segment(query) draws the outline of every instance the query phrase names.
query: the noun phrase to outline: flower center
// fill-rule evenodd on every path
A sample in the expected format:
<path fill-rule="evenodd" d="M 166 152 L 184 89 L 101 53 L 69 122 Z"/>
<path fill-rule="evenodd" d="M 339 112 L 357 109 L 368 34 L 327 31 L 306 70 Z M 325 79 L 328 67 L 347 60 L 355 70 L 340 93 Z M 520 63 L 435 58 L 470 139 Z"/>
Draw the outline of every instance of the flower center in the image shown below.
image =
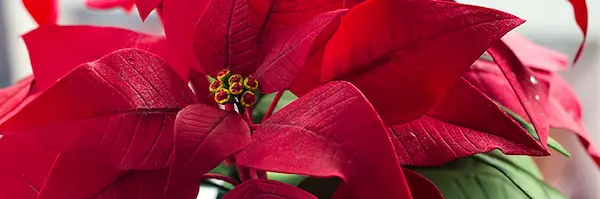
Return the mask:
<path fill-rule="evenodd" d="M 249 108 L 253 106 L 256 102 L 257 98 L 254 92 L 258 89 L 259 84 L 257 79 L 251 75 L 245 78 L 239 74 L 232 74 L 229 69 L 224 69 L 218 73 L 216 80 L 209 85 L 209 90 L 214 96 L 215 101 L 220 104 L 234 103 L 238 102 L 244 107 Z"/>

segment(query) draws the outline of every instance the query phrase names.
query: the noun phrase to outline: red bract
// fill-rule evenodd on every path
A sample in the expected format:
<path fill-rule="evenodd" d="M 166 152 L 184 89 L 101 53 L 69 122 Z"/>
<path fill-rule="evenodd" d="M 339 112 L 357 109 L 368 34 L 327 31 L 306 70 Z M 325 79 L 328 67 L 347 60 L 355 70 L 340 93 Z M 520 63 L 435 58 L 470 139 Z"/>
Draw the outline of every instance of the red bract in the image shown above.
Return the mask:
<path fill-rule="evenodd" d="M 584 48 L 587 36 L 588 28 L 588 10 L 586 0 L 570 0 L 568 1 L 572 4 L 574 11 L 575 19 L 582 32 L 583 36 L 583 39 L 576 55 L 574 61 L 576 61 L 579 59 Z"/>
<path fill-rule="evenodd" d="M 36 82 L 40 89 L 44 90 L 51 86 L 59 79 L 80 65 L 87 62 L 93 61 L 111 52 L 124 48 L 135 48 L 151 52 L 158 55 L 172 66 L 182 79 L 186 81 L 189 77 L 189 68 L 183 61 L 180 56 L 172 51 L 164 36 L 156 36 L 139 33 L 124 29 L 105 27 L 83 26 L 47 26 L 38 28 L 22 36 L 28 48 L 28 49 Z"/>
<path fill-rule="evenodd" d="M 457 158 L 490 151 L 494 149 L 500 149 L 507 154 L 547 155 L 547 153 L 540 144 L 508 116 L 490 99 L 463 79 L 460 79 L 446 95 L 427 113 L 419 119 L 400 124 L 389 126 L 396 152 L 401 164 L 406 165 L 431 166 L 441 164 Z"/>
<path fill-rule="evenodd" d="M 145 20 L 148 16 L 154 9 L 159 8 L 163 0 L 86 0 L 86 5 L 89 7 L 99 9 L 108 9 L 117 7 L 121 7 L 127 11 L 131 11 L 134 5 L 137 7 L 139 13 L 142 20 Z"/>
<path fill-rule="evenodd" d="M 51 167 L 57 155 L 56 151 L 47 150 L 45 147 L 33 144 L 29 141 L 7 136 L 0 136 L 0 176 L 2 176 L 2 180 L 0 180 L 0 198 L 35 199 L 44 182 L 45 178 Z"/>
<path fill-rule="evenodd" d="M 491 56 L 492 56 L 512 88 L 521 106 L 525 111 L 526 117 L 532 124 L 535 128 L 542 146 L 547 147 L 548 131 L 549 128 L 547 118 L 543 108 L 548 102 L 548 96 L 542 94 L 548 92 L 548 85 L 542 84 L 532 80 L 533 75 L 531 70 L 525 67 L 519 59 L 503 41 L 499 41 L 487 50 Z"/>
<path fill-rule="evenodd" d="M 198 191 L 201 176 L 217 166 L 227 158 L 246 147 L 250 142 L 250 130 L 247 123 L 236 113 L 223 111 L 214 107 L 201 104 L 196 104 L 187 107 L 179 112 L 175 126 L 175 142 L 174 155 L 167 190 L 167 198 L 195 198 Z"/>
<path fill-rule="evenodd" d="M 446 2 L 372 0 L 357 6 L 344 16 L 339 27 L 324 49 L 322 67 L 319 72 L 319 61 L 311 58 L 300 79 L 309 81 L 296 81 L 292 91 L 301 94 L 315 84 L 310 78 L 320 74 L 323 82 L 332 79 L 344 79 L 350 81 L 363 91 L 389 128 L 396 151 L 401 164 L 424 166 L 437 165 L 457 158 L 488 151 L 498 148 L 509 154 L 545 155 L 547 151 L 490 99 L 463 79 L 459 77 L 489 46 L 511 29 L 520 24 L 522 20 L 508 14 L 483 8 Z"/>
<path fill-rule="evenodd" d="M 417 119 L 434 105 L 469 66 L 494 42 L 524 21 L 509 14 L 484 8 L 445 2 L 380 0 L 374 0 L 358 5 L 344 17 L 338 29 L 326 46 L 322 68 L 322 82 L 334 79 L 342 79 L 350 81 L 363 91 L 386 123 L 391 124 Z M 394 101 L 394 106 L 389 106 L 390 99 Z"/>
<path fill-rule="evenodd" d="M 197 102 L 185 83 L 162 61 L 156 56 L 135 49 L 128 49 L 115 52 L 96 61 L 80 66 L 58 81 L 20 111 L 0 126 L 0 132 L 6 137 L 25 141 L 28 145 L 46 147 L 38 153 L 51 153 L 45 158 L 54 160 L 50 169 L 44 164 L 32 164 L 33 170 L 46 170 L 50 173 L 38 173 L 28 177 L 45 182 L 31 187 L 39 191 L 39 198 L 91 198 L 97 196 L 106 190 L 121 190 L 129 192 L 133 189 L 118 187 L 137 186 L 157 187 L 161 181 L 138 184 L 129 180 L 140 181 L 132 178 L 155 178 L 150 176 L 163 175 L 166 184 L 166 174 L 164 170 L 168 168 L 168 162 L 173 144 L 173 129 L 176 113 L 185 106 Z M 22 167 L 18 162 L 7 162 L 13 166 Z M 127 195 L 132 193 L 113 193 Z"/>
<path fill-rule="evenodd" d="M 231 0 L 221 1 L 213 0 L 198 20 L 194 37 L 194 49 L 199 62 L 207 74 L 214 75 L 222 69 L 229 68 L 232 72 L 244 75 L 254 74 L 260 83 L 262 92 L 268 93 L 284 89 L 291 83 L 308 57 L 313 42 L 327 26 L 338 23 L 337 17 L 343 14 L 342 10 L 320 13 L 341 6 L 341 1 L 334 1 L 334 5 L 327 1 L 275 1 L 271 2 L 246 0 L 238 1 Z M 258 9 L 252 9 L 255 5 Z"/>
<path fill-rule="evenodd" d="M 318 88 L 288 105 L 261 124 L 253 133 L 253 143 L 236 157 L 239 165 L 272 171 L 287 173 L 292 173 L 320 177 L 341 177 L 350 191 L 357 199 L 378 198 L 410 198 L 410 193 L 392 146 L 385 127 L 371 105 L 357 89 L 348 82 L 332 82 Z"/>
<path fill-rule="evenodd" d="M 39 25 L 55 25 L 58 19 L 58 15 L 57 0 L 22 0 L 23 3 L 29 13 L 33 18 Z"/>
<path fill-rule="evenodd" d="M 549 127 L 556 128 L 567 129 L 579 135 L 584 145 L 597 162 L 600 163 L 600 157 L 594 146 L 590 143 L 588 134 L 581 124 L 581 108 L 578 100 L 574 92 L 568 85 L 556 72 L 567 67 L 568 62 L 567 58 L 563 55 L 536 45 L 522 36 L 514 35 L 507 35 L 503 40 L 514 49 L 515 55 L 520 58 L 525 66 L 532 69 L 533 73 L 529 80 L 530 82 L 549 86 L 549 90 L 541 93 L 537 93 L 540 97 L 544 96 L 549 98 L 547 104 L 543 108 L 548 120 Z M 474 63 L 473 69 L 464 76 L 488 95 L 497 101 L 522 117 L 526 118 L 527 114 L 509 83 L 498 68 L 495 63 L 483 60 L 480 60 Z"/>
<path fill-rule="evenodd" d="M 236 187 L 231 191 L 224 196 L 223 199 L 316 199 L 316 197 L 298 188 L 276 181 L 258 179 L 260 180 L 253 180 L 247 181 Z"/>
<path fill-rule="evenodd" d="M 0 107 L 0 124 L 2 124 L 5 120 L 9 118 L 26 104 L 34 98 L 39 94 L 39 90 L 36 85 L 32 76 L 29 76 L 19 81 L 14 85 L 9 87 L 0 89 L 0 104 L 3 104 Z"/>

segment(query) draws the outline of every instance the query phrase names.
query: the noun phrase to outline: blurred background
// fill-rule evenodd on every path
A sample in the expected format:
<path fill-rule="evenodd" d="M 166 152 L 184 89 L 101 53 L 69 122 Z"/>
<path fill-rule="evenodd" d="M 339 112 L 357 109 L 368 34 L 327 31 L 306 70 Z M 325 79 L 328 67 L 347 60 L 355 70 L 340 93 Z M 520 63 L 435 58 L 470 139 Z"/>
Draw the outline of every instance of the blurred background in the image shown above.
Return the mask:
<path fill-rule="evenodd" d="M 460 2 L 485 6 L 494 8 L 514 14 L 527 20 L 525 24 L 516 30 L 525 35 L 537 43 L 563 53 L 572 58 L 575 54 L 582 37 L 580 32 L 574 21 L 572 7 L 566 0 L 464 0 Z M 600 144 L 600 106 L 598 102 L 600 98 L 600 40 L 600 0 L 588 0 L 590 15 L 589 35 L 586 48 L 580 60 L 575 67 L 570 68 L 562 74 L 575 89 L 582 102 L 585 125 L 592 135 L 596 144 Z M 17 80 L 26 76 L 31 73 L 27 51 L 20 36 L 33 29 L 35 25 L 22 6 L 21 0 L 1 0 L 0 5 L 0 87 L 6 86 Z M 65 25 L 70 24 L 90 24 L 123 27 L 148 33 L 161 34 L 162 30 L 156 15 L 151 15 L 145 23 L 141 23 L 135 11 L 128 14 L 119 9 L 108 11 L 93 11 L 85 8 L 83 0 L 60 0 L 60 23 Z"/>

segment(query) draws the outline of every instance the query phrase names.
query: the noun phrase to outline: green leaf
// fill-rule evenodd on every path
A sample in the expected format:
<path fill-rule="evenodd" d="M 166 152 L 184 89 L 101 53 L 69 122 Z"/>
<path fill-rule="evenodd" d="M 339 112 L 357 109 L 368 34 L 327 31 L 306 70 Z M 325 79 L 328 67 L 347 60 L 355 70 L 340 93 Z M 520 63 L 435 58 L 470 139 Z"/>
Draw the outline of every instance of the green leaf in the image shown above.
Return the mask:
<path fill-rule="evenodd" d="M 298 186 L 303 180 L 307 178 L 306 176 L 297 175 L 291 174 L 287 174 L 272 172 L 267 172 L 267 175 L 269 179 L 279 181 L 284 183 L 289 184 L 293 186 Z"/>
<path fill-rule="evenodd" d="M 269 94 L 265 94 L 260 97 L 253 111 L 253 119 L 254 123 L 259 123 L 271 104 L 276 94 L 277 93 L 273 93 Z M 274 113 L 293 101 L 297 99 L 297 97 L 292 93 L 286 90 L 283 94 L 273 112 Z"/>
<path fill-rule="evenodd" d="M 526 130 L 527 130 L 529 134 L 537 140 L 539 141 L 539 137 L 535 129 L 532 124 L 531 124 L 522 118 L 517 114 L 507 108 L 500 105 L 501 108 L 516 121 Z M 554 139 L 550 137 L 548 137 L 548 141 L 547 142 L 549 147 L 568 157 L 570 157 L 570 155 L 568 151 L 559 143 Z"/>
<path fill-rule="evenodd" d="M 412 169 L 420 173 L 432 181 L 440 190 L 445 198 L 458 199 L 504 199 L 508 198 L 515 199 L 566 199 L 566 197 L 559 192 L 542 181 L 539 172 L 529 157 L 521 156 L 516 158 L 511 156 L 506 156 L 499 152 L 495 152 L 488 154 L 482 154 L 460 159 L 454 161 L 438 167 L 412 167 Z"/>

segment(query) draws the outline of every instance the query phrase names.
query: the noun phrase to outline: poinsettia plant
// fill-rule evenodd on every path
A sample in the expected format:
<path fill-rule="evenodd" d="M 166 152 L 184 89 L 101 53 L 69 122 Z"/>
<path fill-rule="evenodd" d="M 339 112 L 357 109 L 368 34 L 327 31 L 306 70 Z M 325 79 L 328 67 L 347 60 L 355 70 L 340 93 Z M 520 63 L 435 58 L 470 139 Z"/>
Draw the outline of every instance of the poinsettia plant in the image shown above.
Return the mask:
<path fill-rule="evenodd" d="M 411 0 L 185 0 L 88 0 L 86 4 L 93 9 L 123 8 L 129 12 L 136 6 L 142 21 L 155 9 L 164 25 L 164 35 L 150 35 L 120 28 L 83 25 L 58 25 L 57 1 L 24 1 L 24 5 L 40 26 L 23 36 L 29 52 L 33 74 L 0 92 L 0 198 L 126 199 L 130 198 L 173 199 L 196 199 L 202 186 L 216 187 L 225 199 L 259 198 L 306 199 L 312 198 L 359 199 L 382 198 L 560 198 L 565 196 L 544 181 L 531 159 L 520 159 L 509 155 L 548 156 L 554 149 L 568 156 L 568 152 L 548 134 L 551 128 L 562 128 L 576 133 L 597 163 L 599 158 L 582 125 L 579 104 L 567 84 L 554 73 L 568 64 L 563 59 L 533 44 L 501 38 L 525 21 L 515 16 L 493 9 L 445 1 Z M 585 2 L 572 1 L 579 24 L 585 32 L 587 21 Z"/>

